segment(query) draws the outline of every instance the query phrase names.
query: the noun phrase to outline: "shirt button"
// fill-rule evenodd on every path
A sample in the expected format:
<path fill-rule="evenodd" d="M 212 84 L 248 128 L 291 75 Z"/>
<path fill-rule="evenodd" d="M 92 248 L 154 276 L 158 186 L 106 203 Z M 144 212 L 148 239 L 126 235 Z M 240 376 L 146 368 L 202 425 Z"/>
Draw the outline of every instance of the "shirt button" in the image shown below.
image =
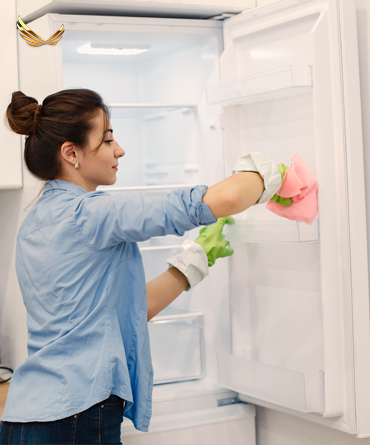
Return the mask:
<path fill-rule="evenodd" d="M 75 415 L 74 414 L 74 418 L 77 418 L 79 416 Z"/>

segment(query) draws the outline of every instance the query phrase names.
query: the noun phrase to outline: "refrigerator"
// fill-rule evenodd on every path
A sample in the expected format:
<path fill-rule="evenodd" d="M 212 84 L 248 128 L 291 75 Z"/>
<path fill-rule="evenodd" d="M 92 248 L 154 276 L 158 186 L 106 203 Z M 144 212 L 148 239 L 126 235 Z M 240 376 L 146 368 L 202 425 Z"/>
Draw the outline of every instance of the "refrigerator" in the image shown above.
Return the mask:
<path fill-rule="evenodd" d="M 65 88 L 85 87 L 99 92 L 109 106 L 114 135 L 127 154 L 120 159 L 116 184 L 97 188 L 129 196 L 143 193 L 155 199 L 175 189 L 201 184 L 212 185 L 231 175 L 238 157 L 252 151 L 261 151 L 277 163 L 289 165 L 291 157 L 298 152 L 318 179 L 319 213 L 311 225 L 283 219 L 259 204 L 236 216 L 236 225 L 225 226 L 224 233 L 235 253 L 231 258 L 218 260 L 205 280 L 189 292 L 185 292 L 148 323 L 154 367 L 153 415 L 149 433 L 138 433 L 126 418 L 122 426 L 123 444 L 255 444 L 255 406 L 258 405 L 291 414 L 361 437 L 370 437 L 370 338 L 367 236 L 359 70 L 355 6 L 353 0 L 287 0 L 245 11 L 225 20 L 204 20 L 84 15 L 46 14 L 26 24 L 40 36 L 51 36 L 64 24 L 65 32 L 58 45 L 32 48 L 18 38 L 20 89 L 41 101 L 49 94 Z M 196 239 L 199 228 L 178 237 L 169 235 L 140 243 L 147 282 L 167 269 L 166 259 L 170 258 L 184 239 Z"/>

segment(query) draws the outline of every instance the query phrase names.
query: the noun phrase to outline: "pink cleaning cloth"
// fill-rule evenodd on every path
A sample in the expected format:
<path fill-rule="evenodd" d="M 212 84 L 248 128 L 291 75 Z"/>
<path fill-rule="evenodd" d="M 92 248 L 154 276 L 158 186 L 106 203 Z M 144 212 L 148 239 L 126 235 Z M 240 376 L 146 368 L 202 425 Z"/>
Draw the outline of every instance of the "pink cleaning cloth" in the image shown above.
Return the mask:
<path fill-rule="evenodd" d="M 306 164 L 303 159 L 298 153 L 291 158 L 292 162 L 284 177 L 282 187 L 275 193 L 280 197 L 292 199 L 292 204 L 289 208 L 269 200 L 266 207 L 273 212 L 288 219 L 311 224 L 313 221 L 318 211 L 317 184 L 317 180 Z"/>

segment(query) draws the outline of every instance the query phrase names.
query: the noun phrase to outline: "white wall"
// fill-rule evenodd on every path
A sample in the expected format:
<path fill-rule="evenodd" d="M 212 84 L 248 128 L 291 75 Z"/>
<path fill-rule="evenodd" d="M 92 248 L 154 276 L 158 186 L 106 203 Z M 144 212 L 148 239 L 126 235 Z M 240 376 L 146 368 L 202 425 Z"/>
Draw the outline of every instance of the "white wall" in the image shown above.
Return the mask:
<path fill-rule="evenodd" d="M 0 77 L 1 81 L 0 96 L 0 114 L 4 114 L 8 105 L 10 92 L 18 89 L 19 82 L 17 58 L 17 39 L 18 31 L 15 25 L 15 10 L 16 12 L 15 0 L 10 0 L 7 4 L 2 17 L 3 21 L 0 30 L 0 60 L 6 62 L 6 68 L 1 71 Z M 8 130 L 5 126 L 0 125 L 0 190 L 7 189 L 20 189 L 22 185 L 21 150 L 21 137 Z"/>
<path fill-rule="evenodd" d="M 30 184 L 28 175 L 24 173 L 24 189 L 18 190 L 0 190 L 0 325 L 0 363 L 13 367 L 25 358 L 26 350 L 26 314 L 14 268 L 16 235 L 20 224 L 25 216 L 24 208 L 33 198 L 34 189 Z M 9 32 L 8 26 L 13 23 L 14 28 L 16 23 L 16 13 L 15 0 L 8 0 L 2 7 L 2 18 L 6 26 L 0 28 L 0 40 L 5 42 L 6 40 L 13 39 L 13 35 Z M 1 124 L 7 106 L 11 99 L 12 89 L 16 90 L 18 82 L 7 82 L 6 72 L 4 77 L 0 77 L 7 90 L 2 89 L 1 96 L 1 108 L 0 112 Z M 6 145 L 3 149 L 7 151 L 19 151 L 19 139 L 3 128 L 1 135 L 1 143 Z M 10 40 L 9 45 L 14 48 L 11 57 L 6 57 L 8 63 L 17 63 L 16 45 Z M 7 168 L 18 175 L 19 168 L 13 160 Z M 15 74 L 17 70 L 13 70 L 13 75 Z M 0 158 L 0 163 L 5 160 Z"/>
<path fill-rule="evenodd" d="M 0 243 L 0 352 L 0 361 L 2 365 L 9 366 L 14 368 L 24 361 L 27 356 L 26 341 L 27 337 L 26 316 L 26 311 L 23 302 L 15 270 L 15 252 L 16 236 L 19 228 L 27 213 L 24 210 L 33 200 L 38 194 L 40 190 L 40 184 L 26 172 L 23 174 L 24 181 L 22 190 L 6 191 L 0 191 L 0 226 L 1 230 Z"/>

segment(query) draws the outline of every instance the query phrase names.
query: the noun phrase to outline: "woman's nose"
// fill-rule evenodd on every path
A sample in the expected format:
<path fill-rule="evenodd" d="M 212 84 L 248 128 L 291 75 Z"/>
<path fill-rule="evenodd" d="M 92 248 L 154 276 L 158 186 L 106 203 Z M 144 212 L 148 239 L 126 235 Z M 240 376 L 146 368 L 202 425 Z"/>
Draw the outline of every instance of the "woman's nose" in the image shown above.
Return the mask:
<path fill-rule="evenodd" d="M 125 154 L 124 148 L 123 150 L 119 145 L 118 156 L 116 157 L 123 157 Z"/>

